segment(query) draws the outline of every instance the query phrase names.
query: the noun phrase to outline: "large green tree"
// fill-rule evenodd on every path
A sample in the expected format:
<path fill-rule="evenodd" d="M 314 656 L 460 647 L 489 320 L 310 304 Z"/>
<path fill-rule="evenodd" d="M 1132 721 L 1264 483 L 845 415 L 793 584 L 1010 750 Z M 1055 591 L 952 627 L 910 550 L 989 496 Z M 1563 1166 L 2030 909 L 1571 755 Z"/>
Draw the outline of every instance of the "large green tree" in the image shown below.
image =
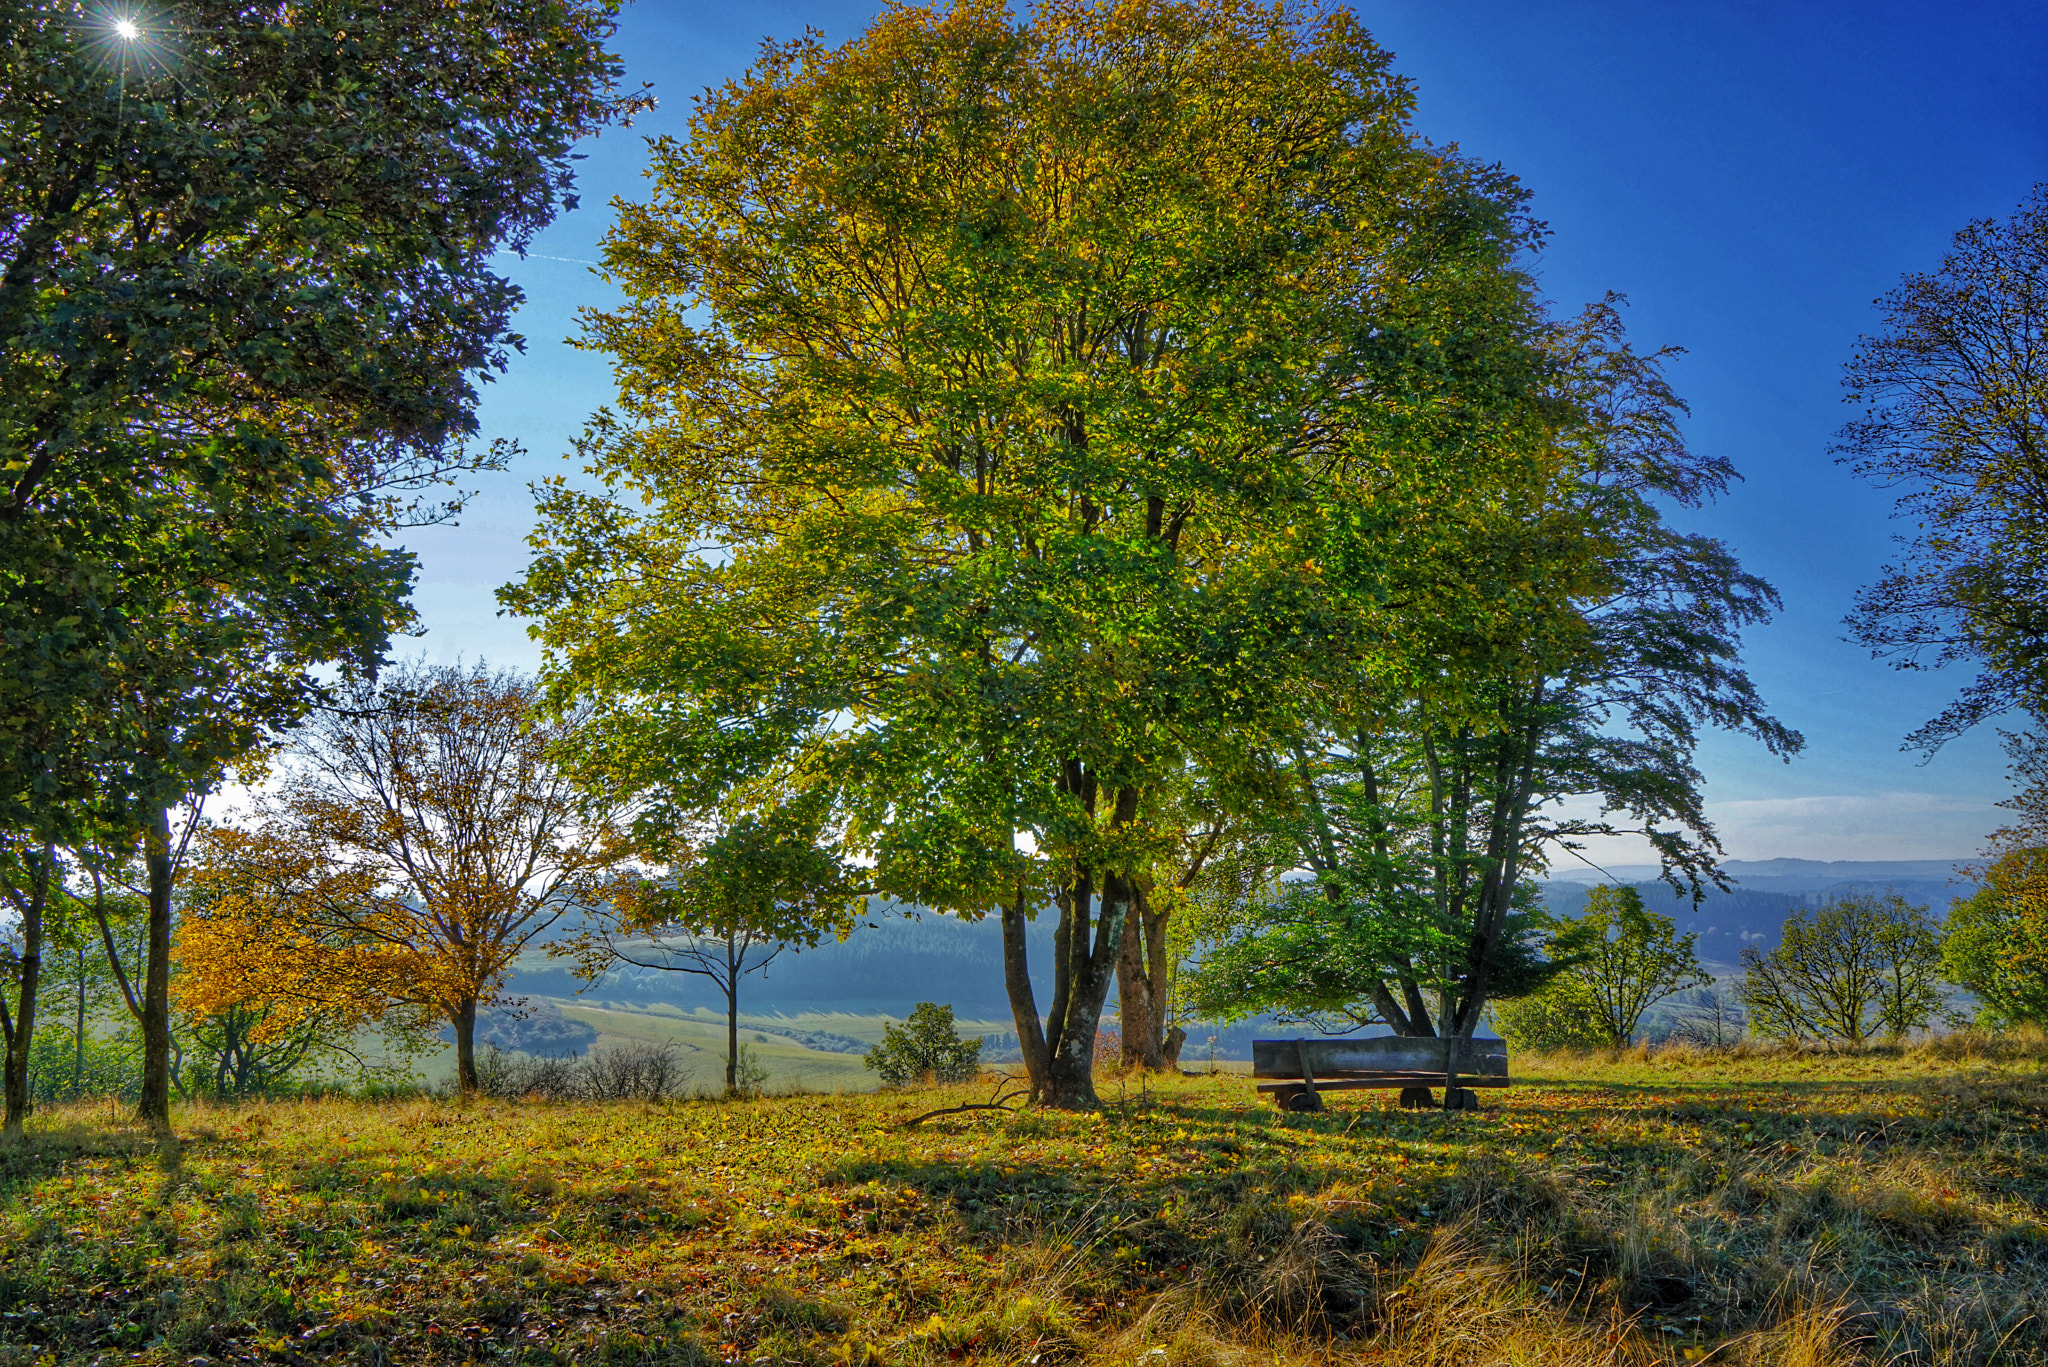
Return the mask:
<path fill-rule="evenodd" d="M 161 1126 L 168 1110 L 169 808 L 209 788 L 256 735 L 294 722 L 318 693 L 307 670 L 335 658 L 374 664 L 404 614 L 411 559 L 378 541 L 395 523 L 435 513 L 406 508 L 404 491 L 499 461 L 469 448 L 477 384 L 519 343 L 509 324 L 519 293 L 493 266 L 569 203 L 572 143 L 623 114 L 609 0 L 497 4 L 269 7 L 200 0 L 132 14 L 49 0 L 0 5 L 0 582 L 0 820 L 29 839 L 76 840 L 87 823 L 143 838 L 153 910 L 143 987 L 144 1115 Z"/>
<path fill-rule="evenodd" d="M 1679 425 L 1685 409 L 1663 376 L 1664 355 L 1632 352 L 1612 301 L 1550 331 L 1547 434 L 1554 456 L 1539 496 L 1494 514 L 1484 544 L 1495 552 L 1462 577 L 1496 601 L 1532 604 L 1537 583 L 1562 599 L 1564 611 L 1450 621 L 1426 653 L 1436 677 L 1396 690 L 1364 673 L 1306 704 L 1299 743 L 1272 756 L 1278 785 L 1265 800 L 1265 870 L 1208 910 L 1210 957 L 1197 991 L 1207 1009 L 1235 1014 L 1271 1010 L 1385 1023 L 1403 1035 L 1471 1034 L 1491 997 L 1525 992 L 1544 979 L 1527 881 L 1554 860 L 1573 857 L 1588 836 L 1639 835 L 1655 847 L 1673 884 L 1696 891 L 1717 879 L 1718 849 L 1693 755 L 1704 727 L 1748 734 L 1788 758 L 1803 740 L 1771 716 L 1740 663 L 1741 632 L 1773 611 L 1777 595 L 1718 542 L 1673 527 L 1667 513 L 1711 499 L 1735 476 L 1727 461 L 1690 452 Z"/>
<path fill-rule="evenodd" d="M 1034 1091 L 1046 1104 L 1091 1105 L 1094 1035 L 1145 869 L 1166 840 L 1157 813 L 1182 773 L 1235 768 L 1266 734 L 1291 731 L 1307 677 L 1339 659 L 1354 673 L 1404 675 L 1437 622 L 1525 608 L 1464 593 L 1456 560 L 1483 505 L 1530 481 L 1531 452 L 1494 439 L 1528 384 L 1529 286 L 1513 262 L 1532 234 L 1511 181 L 1416 139 L 1409 90 L 1350 13 L 1216 4 L 1048 2 L 1019 17 L 992 3 L 890 10 L 843 48 L 809 38 L 770 48 L 750 74 L 701 100 L 688 135 L 654 144 L 654 198 L 622 207 L 604 257 L 628 302 L 590 318 L 588 342 L 615 357 L 622 408 L 597 416 L 581 447 L 598 488 L 559 482 L 545 490 L 534 564 L 504 601 L 537 617 L 557 695 L 593 699 L 592 770 L 660 810 L 764 807 L 798 791 L 829 802 L 842 858 L 869 860 L 882 890 L 930 906 L 1003 917 L 1009 990 Z M 1058 908 L 1051 999 L 1041 1010 L 1025 970 L 1025 922 L 1050 900 Z"/>

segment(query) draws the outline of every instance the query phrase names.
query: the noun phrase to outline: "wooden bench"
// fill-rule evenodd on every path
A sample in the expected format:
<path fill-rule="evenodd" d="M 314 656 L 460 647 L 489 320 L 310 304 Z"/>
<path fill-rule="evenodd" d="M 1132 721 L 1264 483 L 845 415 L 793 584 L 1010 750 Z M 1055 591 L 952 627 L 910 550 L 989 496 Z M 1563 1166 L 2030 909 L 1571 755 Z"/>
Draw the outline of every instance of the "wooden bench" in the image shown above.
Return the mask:
<path fill-rule="evenodd" d="M 1320 1111 L 1322 1092 L 1363 1088 L 1401 1088 L 1401 1105 L 1411 1108 L 1436 1108 L 1432 1087 L 1444 1087 L 1447 1077 L 1447 1041 L 1435 1038 L 1388 1036 L 1253 1041 L 1253 1074 L 1260 1094 L 1270 1094 L 1276 1105 L 1289 1111 Z M 1472 1088 L 1509 1086 L 1506 1044 L 1500 1039 L 1476 1038 L 1456 1043 L 1455 1085 L 1447 1092 L 1444 1106 L 1449 1109 L 1477 1109 L 1477 1098 Z"/>

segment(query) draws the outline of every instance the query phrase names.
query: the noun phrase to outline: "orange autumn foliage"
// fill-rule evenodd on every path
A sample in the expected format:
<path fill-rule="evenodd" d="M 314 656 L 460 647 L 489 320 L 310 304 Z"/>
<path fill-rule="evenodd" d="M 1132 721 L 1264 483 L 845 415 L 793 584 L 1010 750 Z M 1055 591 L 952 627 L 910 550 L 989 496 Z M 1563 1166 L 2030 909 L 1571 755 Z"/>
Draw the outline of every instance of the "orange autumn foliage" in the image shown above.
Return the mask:
<path fill-rule="evenodd" d="M 259 1007 L 266 1013 L 256 1035 L 270 1039 L 312 1026 L 339 1032 L 380 1024 L 414 1034 L 426 1026 L 422 1001 L 431 990 L 431 972 L 424 975 L 360 923 L 377 898 L 374 878 L 364 869 L 334 865 L 317 843 L 279 824 L 252 831 L 216 825 L 199 834 L 196 867 L 187 886 L 187 906 L 174 947 L 173 1001 L 180 1010 L 192 1016 L 218 1016 L 236 1008 Z"/>
<path fill-rule="evenodd" d="M 260 820 L 250 829 L 218 828 L 207 833 L 182 946 L 181 1004 L 196 1011 L 259 1001 L 272 1008 L 280 1027 L 311 1014 L 366 1024 L 376 1020 L 417 1034 L 442 1021 L 455 1027 L 460 1085 L 474 1089 L 474 1031 L 478 1010 L 497 999 L 513 960 L 573 908 L 604 900 L 628 846 L 609 809 L 588 802 L 553 758 L 572 722 L 541 717 L 533 684 L 521 676 L 484 669 L 399 666 L 377 680 L 346 683 L 340 703 L 308 726 L 288 753 L 281 789 L 259 803 Z"/>

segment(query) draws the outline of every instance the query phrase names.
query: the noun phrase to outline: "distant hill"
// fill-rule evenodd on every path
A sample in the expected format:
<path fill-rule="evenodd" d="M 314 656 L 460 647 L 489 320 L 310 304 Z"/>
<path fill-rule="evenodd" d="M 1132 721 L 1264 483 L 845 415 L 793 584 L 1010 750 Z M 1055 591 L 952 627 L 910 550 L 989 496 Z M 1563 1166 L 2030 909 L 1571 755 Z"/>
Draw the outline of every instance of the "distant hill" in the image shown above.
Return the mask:
<path fill-rule="evenodd" d="M 1711 968 L 1734 969 L 1745 946 L 1775 947 L 1788 916 L 1841 894 L 1895 892 L 1942 915 L 1953 898 L 1968 895 L 1975 888 L 1954 871 L 1958 861 L 1820 861 L 1782 859 L 1766 861 L 1731 861 L 1723 866 L 1737 886 L 1730 892 L 1709 891 L 1699 905 L 1657 880 L 1655 866 L 1616 866 L 1607 871 L 1639 890 L 1649 906 L 1676 919 L 1680 930 L 1697 933 L 1699 955 Z M 1585 905 L 1587 888 L 1605 880 L 1588 870 L 1584 875 L 1557 876 L 1543 885 L 1545 905 L 1555 914 L 1576 915 Z"/>
<path fill-rule="evenodd" d="M 877 915 L 842 941 L 784 953 L 742 986 L 741 1010 L 749 1016 L 843 1014 L 904 1020 L 921 1000 L 951 1005 L 960 1019 L 1007 1021 L 1012 1017 L 1004 985 L 1000 924 L 926 912 L 913 918 Z M 1697 909 L 1655 879 L 1656 869 L 1628 865 L 1610 871 L 1640 888 L 1648 904 L 1675 917 L 1682 929 L 1698 932 L 1700 958 L 1717 971 L 1733 971 L 1745 945 L 1775 946 L 1787 916 L 1839 892 L 1892 889 L 1941 913 L 1952 897 L 1967 893 L 1947 861 L 1841 862 L 1774 860 L 1728 864 L 1738 883 L 1732 893 L 1711 892 Z M 641 1007 L 661 1005 L 723 1013 L 723 999 L 708 979 L 689 974 L 638 969 L 611 973 L 589 987 L 578 982 L 565 963 L 535 952 L 519 961 L 510 992 L 559 1000 L 578 998 Z M 1302 1031 L 1261 1018 L 1231 1026 L 1199 1025 L 1191 1029 L 1186 1059 L 1205 1058 L 1212 1033 L 1219 1058 L 1247 1058 L 1251 1037 Z M 1034 988 L 1041 1011 L 1050 1003 L 1051 940 L 1056 917 L 1049 912 L 1033 922 L 1029 936 Z M 1597 874 L 1558 878 L 1544 884 L 1545 904 L 1558 914 L 1576 914 Z M 529 1031 L 553 1022 L 544 1012 L 518 1028 Z"/>
<path fill-rule="evenodd" d="M 843 1012 L 906 1018 L 919 1000 L 952 1005 L 961 1018 L 1008 1019 L 1011 1013 L 1004 985 L 1000 923 L 992 918 L 974 923 L 938 913 L 923 913 L 913 920 L 899 915 L 873 917 L 842 942 L 829 941 L 810 949 L 784 951 L 761 972 L 743 979 L 740 1008 L 750 1014 Z M 610 973 L 583 992 L 585 996 L 632 1003 L 667 1003 L 690 1011 L 700 1006 L 722 1013 L 723 997 L 708 978 L 680 972 L 631 969 Z M 519 961 L 513 991 L 557 998 L 575 996 L 580 985 L 564 962 L 535 954 Z M 1033 983 L 1041 1008 L 1050 1002 L 1053 917 L 1043 916 L 1032 924 L 1030 937 Z"/>
<path fill-rule="evenodd" d="M 960 1020 L 1010 1021 L 1012 1014 L 1004 983 L 1001 926 L 994 918 L 971 922 L 928 911 L 911 920 L 898 914 L 871 918 L 844 940 L 781 954 L 761 973 L 744 979 L 739 1008 L 750 1017 L 834 1013 L 904 1020 L 921 1000 L 951 1005 Z M 643 1008 L 658 1005 L 723 1014 L 725 1001 L 711 980 L 693 974 L 637 969 L 608 973 L 597 984 L 580 984 L 564 961 L 534 952 L 520 959 L 509 986 L 510 995 L 561 1000 L 578 998 L 582 1001 Z M 1304 1033 L 1303 1029 L 1258 1018 L 1232 1025 L 1199 1024 L 1190 1029 L 1182 1060 L 1190 1068 L 1207 1059 L 1213 1034 L 1217 1059 L 1248 1059 L 1252 1037 Z M 1033 921 L 1028 939 L 1034 989 L 1041 1012 L 1051 1003 L 1053 913 Z M 991 1037 L 992 1050 L 1015 1049 L 1014 1036 Z"/>
<path fill-rule="evenodd" d="M 1730 879 L 1746 890 L 1793 893 L 1821 891 L 1847 884 L 1869 885 L 1884 884 L 1943 885 L 1961 879 L 1956 867 L 1973 862 L 1960 856 L 1952 860 L 1867 861 L 1823 861 L 1785 858 L 1760 861 L 1730 860 L 1721 866 Z M 1660 871 L 1656 865 L 1614 865 L 1602 870 L 1581 866 L 1553 870 L 1549 876 L 1552 882 L 1595 884 L 1616 880 L 1626 884 L 1656 882 Z"/>

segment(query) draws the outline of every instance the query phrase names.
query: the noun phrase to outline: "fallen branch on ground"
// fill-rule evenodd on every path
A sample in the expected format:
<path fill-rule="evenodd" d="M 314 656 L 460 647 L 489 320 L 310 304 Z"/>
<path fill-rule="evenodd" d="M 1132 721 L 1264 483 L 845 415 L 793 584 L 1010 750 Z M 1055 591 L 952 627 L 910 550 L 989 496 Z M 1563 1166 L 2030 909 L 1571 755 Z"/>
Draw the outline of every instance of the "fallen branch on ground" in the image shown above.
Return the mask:
<path fill-rule="evenodd" d="M 980 1111 L 993 1111 L 1014 1112 L 1018 1109 L 1012 1102 L 1028 1093 L 1028 1086 L 1019 1085 L 1016 1078 L 1006 1075 L 998 1081 L 990 1103 L 970 1103 L 930 1111 L 903 1122 L 892 1128 L 905 1129 L 914 1127 L 926 1120 L 940 1116 Z"/>

